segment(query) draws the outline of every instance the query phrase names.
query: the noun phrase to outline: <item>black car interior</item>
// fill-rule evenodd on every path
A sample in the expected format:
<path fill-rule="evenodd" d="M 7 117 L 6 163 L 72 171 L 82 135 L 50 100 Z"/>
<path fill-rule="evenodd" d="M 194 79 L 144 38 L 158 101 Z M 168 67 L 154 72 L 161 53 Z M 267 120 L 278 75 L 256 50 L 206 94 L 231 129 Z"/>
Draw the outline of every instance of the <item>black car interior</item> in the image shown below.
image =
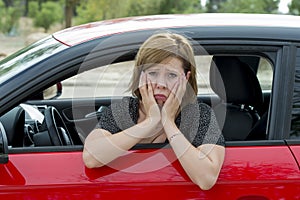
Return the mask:
<path fill-rule="evenodd" d="M 24 124 L 25 126 L 25 111 L 22 107 L 18 106 L 17 106 L 10 111 L 4 115 L 0 117 L 0 120 L 2 123 L 6 132 L 7 134 L 8 145 L 14 147 L 22 147 L 23 145 L 23 140 L 25 137 Z"/>
<path fill-rule="evenodd" d="M 267 113 L 270 97 L 269 93 L 264 94 L 261 88 L 256 75 L 256 70 L 253 66 L 257 67 L 256 56 L 246 58 L 245 56 L 214 55 L 212 60 L 209 74 L 210 78 L 210 84 L 215 94 L 214 96 L 198 96 L 199 100 L 210 105 L 213 109 L 224 135 L 226 141 L 234 141 L 263 140 L 267 139 L 266 133 L 267 117 Z M 80 101 L 81 106 L 69 108 L 60 108 L 65 102 L 58 99 L 45 100 L 41 101 L 35 99 L 26 103 L 33 105 L 42 112 L 45 117 L 45 122 L 41 124 L 34 120 L 27 120 L 26 113 L 23 108 L 19 106 L 0 117 L 0 119 L 5 129 L 7 135 L 9 146 L 14 147 L 62 146 L 82 145 L 83 140 L 80 135 L 86 135 L 96 126 L 98 114 L 95 110 L 101 110 L 101 106 L 105 106 L 109 105 L 110 99 L 93 99 L 94 106 L 89 106 L 90 100 L 84 101 Z"/>
<path fill-rule="evenodd" d="M 261 87 L 254 71 L 250 68 L 248 64 L 243 62 L 236 56 L 214 56 L 211 63 L 210 72 L 210 83 L 213 90 L 220 98 L 223 102 L 213 107 L 219 124 L 222 128 L 224 137 L 226 141 L 246 140 L 250 138 L 255 139 L 265 139 L 265 135 L 255 135 L 255 132 L 250 133 L 254 126 L 261 118 L 257 108 L 263 104 L 263 96 Z"/>

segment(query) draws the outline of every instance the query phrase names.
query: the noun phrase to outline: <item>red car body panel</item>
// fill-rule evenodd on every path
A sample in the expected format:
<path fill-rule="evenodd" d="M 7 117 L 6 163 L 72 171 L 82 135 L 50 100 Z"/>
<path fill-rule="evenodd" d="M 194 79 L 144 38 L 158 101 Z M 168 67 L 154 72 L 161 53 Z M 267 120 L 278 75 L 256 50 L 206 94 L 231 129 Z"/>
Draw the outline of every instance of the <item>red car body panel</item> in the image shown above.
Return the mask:
<path fill-rule="evenodd" d="M 84 166 L 81 152 L 30 153 L 25 154 L 10 154 L 9 163 L 0 166 L 0 198 L 13 199 L 91 199 L 99 198 L 104 199 L 120 198 L 125 199 L 150 199 L 157 198 L 180 199 L 217 199 L 221 197 L 225 199 L 279 199 L 284 196 L 288 199 L 300 199 L 300 192 L 294 189 L 300 189 L 300 175 L 298 165 L 288 147 L 283 146 L 265 147 L 226 147 L 226 158 L 218 180 L 215 186 L 210 191 L 202 191 L 199 187 L 192 183 L 182 168 L 171 149 L 167 148 L 147 150 L 135 150 L 113 162 L 108 166 L 96 169 L 89 169 Z"/>
<path fill-rule="evenodd" d="M 291 150 L 292 150 L 293 154 L 297 160 L 299 167 L 299 171 L 300 169 L 300 145 L 293 145 L 295 146 L 290 146 Z M 299 192 L 300 194 L 300 191 Z"/>

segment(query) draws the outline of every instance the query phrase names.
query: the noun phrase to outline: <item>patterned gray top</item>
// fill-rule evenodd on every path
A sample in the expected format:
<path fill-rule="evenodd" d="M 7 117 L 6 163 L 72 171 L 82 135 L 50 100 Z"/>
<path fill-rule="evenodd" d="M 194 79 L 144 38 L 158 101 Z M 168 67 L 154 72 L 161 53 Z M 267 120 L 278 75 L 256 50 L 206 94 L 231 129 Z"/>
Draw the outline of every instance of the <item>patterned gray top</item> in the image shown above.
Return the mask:
<path fill-rule="evenodd" d="M 196 147 L 200 146 L 202 144 L 215 144 L 225 146 L 225 141 L 223 136 L 220 130 L 215 116 L 211 108 L 207 104 L 201 103 L 196 103 L 194 104 L 189 104 L 183 108 L 178 116 L 175 121 L 176 125 L 189 141 Z M 106 130 L 113 134 L 119 132 L 137 124 L 139 113 L 139 101 L 137 98 L 129 97 L 124 97 L 118 100 L 114 100 L 110 106 L 105 108 L 102 112 L 100 116 L 99 122 L 96 128 L 101 128 Z"/>

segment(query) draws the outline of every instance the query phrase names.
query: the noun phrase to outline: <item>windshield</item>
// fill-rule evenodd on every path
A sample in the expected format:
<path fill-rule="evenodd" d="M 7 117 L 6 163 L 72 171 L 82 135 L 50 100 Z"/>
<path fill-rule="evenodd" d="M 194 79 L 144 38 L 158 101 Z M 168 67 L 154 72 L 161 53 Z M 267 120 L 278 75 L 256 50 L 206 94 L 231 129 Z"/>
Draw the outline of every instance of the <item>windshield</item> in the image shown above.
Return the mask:
<path fill-rule="evenodd" d="M 1 84 L 6 81 L 10 78 L 23 71 L 34 64 L 60 51 L 67 48 L 68 47 L 58 42 L 50 36 L 48 36 L 48 37 L 33 44 L 23 49 L 0 61 L 0 84 Z"/>

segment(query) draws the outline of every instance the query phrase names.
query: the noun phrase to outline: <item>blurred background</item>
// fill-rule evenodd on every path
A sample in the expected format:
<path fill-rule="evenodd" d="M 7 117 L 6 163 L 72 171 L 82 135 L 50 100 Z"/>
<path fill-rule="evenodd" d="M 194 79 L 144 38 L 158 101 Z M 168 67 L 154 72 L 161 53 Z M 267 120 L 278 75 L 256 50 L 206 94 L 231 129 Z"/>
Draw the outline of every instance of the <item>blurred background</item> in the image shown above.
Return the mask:
<path fill-rule="evenodd" d="M 0 59 L 1 59 L 26 46 L 52 33 L 72 26 L 95 21 L 124 17 L 160 14 L 202 13 L 266 13 L 281 14 L 300 15 L 300 0 L 0 0 Z"/>

